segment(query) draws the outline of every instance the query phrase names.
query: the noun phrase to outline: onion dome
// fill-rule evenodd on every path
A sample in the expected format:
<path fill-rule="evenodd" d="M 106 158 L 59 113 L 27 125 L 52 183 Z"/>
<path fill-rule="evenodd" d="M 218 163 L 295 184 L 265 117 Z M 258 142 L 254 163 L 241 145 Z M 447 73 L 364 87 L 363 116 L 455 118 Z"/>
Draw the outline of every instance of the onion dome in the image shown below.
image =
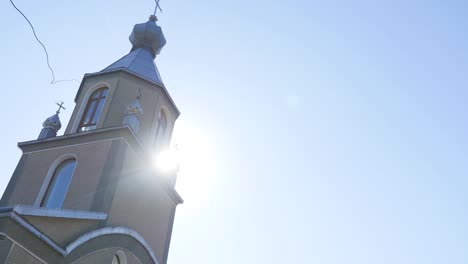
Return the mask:
<path fill-rule="evenodd" d="M 139 117 L 143 115 L 143 109 L 140 102 L 139 98 L 136 99 L 136 100 L 131 103 L 127 106 L 125 114 L 128 115 L 134 115 L 139 116 Z"/>
<path fill-rule="evenodd" d="M 156 23 L 157 19 L 155 15 L 151 15 L 148 22 L 135 25 L 133 30 L 129 38 L 129 39 L 133 46 L 132 50 L 140 48 L 144 48 L 149 49 L 152 53 L 154 59 L 160 52 L 166 43 L 166 40 L 163 33 L 161 28 Z"/>
<path fill-rule="evenodd" d="M 164 87 L 164 85 L 154 60 L 166 43 L 166 40 L 160 27 L 156 23 L 157 19 L 156 16 L 152 15 L 148 22 L 135 25 L 129 39 L 132 45 L 133 45 L 131 51 L 123 57 L 96 74 L 109 72 L 124 71 L 135 75 L 143 79 L 151 82 L 159 86 Z"/>
<path fill-rule="evenodd" d="M 40 133 L 38 139 L 40 140 L 44 139 L 53 138 L 57 136 L 57 132 L 60 130 L 61 126 L 61 122 L 59 118 L 59 111 L 56 111 L 58 112 L 54 115 L 46 119 L 42 124 L 43 128 Z"/>
<path fill-rule="evenodd" d="M 56 113 L 56 114 L 46 119 L 42 124 L 43 128 L 50 128 L 57 132 L 60 130 L 61 126 L 61 121 L 60 121 L 58 113 Z"/>

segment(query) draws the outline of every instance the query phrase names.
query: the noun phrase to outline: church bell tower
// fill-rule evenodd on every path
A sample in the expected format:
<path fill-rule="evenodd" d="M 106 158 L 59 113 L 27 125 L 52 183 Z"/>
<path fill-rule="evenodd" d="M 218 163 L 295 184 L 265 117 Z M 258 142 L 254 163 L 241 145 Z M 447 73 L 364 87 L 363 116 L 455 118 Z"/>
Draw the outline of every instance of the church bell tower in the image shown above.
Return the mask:
<path fill-rule="evenodd" d="M 167 260 L 176 206 L 183 202 L 175 189 L 177 171 L 165 172 L 156 170 L 153 165 L 154 154 L 168 148 L 175 122 L 180 113 L 162 81 L 154 60 L 167 42 L 157 22 L 156 16 L 152 15 L 147 22 L 135 25 L 129 39 L 132 45 L 130 52 L 100 72 L 85 74 L 75 97 L 75 107 L 63 135 L 56 136 L 61 127 L 59 111 L 46 120 L 37 140 L 18 143 L 22 156 L 0 201 L 0 263 L 142 263 L 165 264 Z"/>

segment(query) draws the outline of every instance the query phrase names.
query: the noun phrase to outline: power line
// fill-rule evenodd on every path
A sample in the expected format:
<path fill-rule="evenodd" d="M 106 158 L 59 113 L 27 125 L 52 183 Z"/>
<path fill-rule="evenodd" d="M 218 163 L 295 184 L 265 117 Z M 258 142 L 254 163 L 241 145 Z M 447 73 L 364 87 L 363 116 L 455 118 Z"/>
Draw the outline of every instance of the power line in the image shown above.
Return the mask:
<path fill-rule="evenodd" d="M 31 28 L 35 38 L 37 41 L 42 47 L 46 56 L 46 59 L 47 65 L 51 73 L 52 77 L 52 79 L 51 84 L 55 84 L 59 82 L 76 81 L 78 81 L 76 79 L 62 80 L 56 80 L 55 78 L 55 74 L 53 69 L 51 66 L 49 59 L 49 55 L 46 47 L 41 41 L 38 37 L 36 33 L 35 29 L 33 25 L 26 15 L 16 6 L 12 0 L 10 0 L 10 2 L 15 9 L 21 14 L 28 23 Z"/>

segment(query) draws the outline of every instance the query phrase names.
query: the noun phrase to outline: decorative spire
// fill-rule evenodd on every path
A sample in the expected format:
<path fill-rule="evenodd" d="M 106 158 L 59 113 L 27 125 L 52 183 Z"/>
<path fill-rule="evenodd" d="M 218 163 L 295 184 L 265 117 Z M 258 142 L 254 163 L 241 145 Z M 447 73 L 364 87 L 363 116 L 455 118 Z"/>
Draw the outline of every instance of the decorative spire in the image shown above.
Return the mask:
<path fill-rule="evenodd" d="M 59 103 L 61 104 L 56 103 L 59 107 L 55 114 L 44 121 L 42 125 L 43 127 L 38 138 L 39 139 L 44 139 L 56 137 L 57 133 L 61 128 L 61 122 L 59 116 L 60 110 L 63 109 L 65 110 L 65 107 L 63 107 L 63 102 Z"/>
<path fill-rule="evenodd" d="M 133 46 L 132 51 L 139 48 L 143 48 L 149 50 L 153 56 L 153 59 L 158 55 L 166 43 L 166 40 L 163 33 L 161 28 L 156 23 L 157 19 L 156 15 L 151 15 L 148 22 L 135 25 L 129 39 Z"/>
<path fill-rule="evenodd" d="M 127 106 L 124 117 L 122 123 L 122 124 L 130 126 L 136 134 L 138 134 L 140 126 L 140 118 L 143 116 L 144 112 L 140 102 L 141 94 L 141 89 L 139 89 L 139 93 L 135 100 Z"/>

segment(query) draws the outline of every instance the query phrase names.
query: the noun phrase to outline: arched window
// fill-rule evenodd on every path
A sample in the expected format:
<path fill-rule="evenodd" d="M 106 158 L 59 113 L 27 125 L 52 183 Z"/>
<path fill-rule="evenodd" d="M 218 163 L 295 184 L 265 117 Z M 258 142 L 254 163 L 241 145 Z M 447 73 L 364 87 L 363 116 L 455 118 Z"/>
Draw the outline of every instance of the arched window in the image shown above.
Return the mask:
<path fill-rule="evenodd" d="M 158 151 L 161 146 L 162 142 L 161 142 L 165 134 L 167 126 L 167 119 L 165 114 L 163 110 L 162 109 L 159 113 L 157 123 L 156 131 L 156 135 L 155 146 Z"/>
<path fill-rule="evenodd" d="M 125 253 L 121 251 L 119 251 L 113 256 L 112 263 L 113 264 L 127 264 L 127 261 Z"/>
<path fill-rule="evenodd" d="M 99 89 L 92 93 L 88 101 L 85 109 L 81 118 L 80 123 L 78 127 L 78 131 L 87 131 L 95 129 L 104 105 L 106 97 L 108 93 L 108 88 L 104 87 Z"/>
<path fill-rule="evenodd" d="M 66 196 L 76 165 L 76 159 L 72 158 L 64 161 L 56 168 L 52 177 L 49 185 L 47 189 L 46 194 L 41 204 L 42 207 L 51 208 L 61 208 Z"/>
<path fill-rule="evenodd" d="M 121 264 L 121 263 L 120 259 L 118 255 L 114 255 L 112 262 L 112 264 Z"/>

